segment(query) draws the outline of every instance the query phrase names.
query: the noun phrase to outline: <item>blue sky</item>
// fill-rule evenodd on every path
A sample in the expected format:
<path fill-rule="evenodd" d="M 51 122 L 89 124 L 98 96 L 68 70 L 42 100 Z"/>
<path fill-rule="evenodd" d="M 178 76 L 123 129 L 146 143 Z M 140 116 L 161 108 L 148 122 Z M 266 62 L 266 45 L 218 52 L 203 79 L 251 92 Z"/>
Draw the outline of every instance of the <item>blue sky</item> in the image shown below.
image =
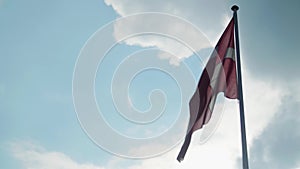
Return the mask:
<path fill-rule="evenodd" d="M 188 99 L 201 72 L 205 60 L 231 17 L 231 4 L 237 4 L 241 7 L 238 12 L 243 70 L 244 89 L 250 164 L 251 168 L 278 168 L 295 169 L 300 168 L 299 121 L 300 83 L 296 73 L 299 72 L 299 50 L 300 44 L 298 31 L 300 27 L 298 10 L 300 3 L 295 0 L 288 3 L 279 1 L 258 1 L 245 2 L 216 0 L 211 2 L 194 0 L 182 1 L 134 1 L 110 0 L 72 1 L 68 0 L 56 1 L 36 1 L 0 0 L 0 120 L 0 168 L 38 169 L 36 168 L 54 169 L 59 168 L 94 169 L 126 168 L 130 169 L 149 168 L 197 168 L 200 161 L 205 168 L 215 168 L 219 165 L 231 168 L 240 168 L 240 147 L 237 102 L 232 100 L 226 102 L 222 118 L 214 135 L 204 144 L 200 144 L 198 137 L 194 138 L 185 160 L 180 164 L 175 160 L 181 144 L 180 139 L 183 135 L 188 116 Z M 140 36 L 126 39 L 116 45 L 99 65 L 95 80 L 95 95 L 103 116 L 112 127 L 123 135 L 148 138 L 162 134 L 168 130 L 172 141 L 161 139 L 148 146 L 134 147 L 134 145 L 124 143 L 124 147 L 138 154 L 147 151 L 163 150 L 171 144 L 173 148 L 162 155 L 147 159 L 135 160 L 114 156 L 115 151 L 108 152 L 102 149 L 91 140 L 78 121 L 72 98 L 72 82 L 76 61 L 82 48 L 93 34 L 110 23 L 112 28 L 109 35 L 116 41 L 124 34 L 147 26 L 147 20 L 132 22 L 127 25 L 112 22 L 117 18 L 141 12 L 162 12 L 183 18 L 200 30 L 207 39 L 200 43 L 202 47 L 196 48 L 201 59 L 173 40 L 168 40 L 168 37 L 150 36 Z M 111 89 L 112 75 L 125 57 L 132 58 L 134 65 L 127 59 L 129 67 L 133 70 L 135 65 L 160 64 L 174 75 L 170 76 L 158 70 L 148 70 L 136 75 L 129 89 L 130 100 L 121 100 L 122 106 L 134 105 L 137 110 L 145 111 L 152 107 L 147 97 L 151 91 L 158 88 L 165 92 L 165 100 L 166 104 L 164 114 L 154 123 L 142 125 L 125 120 L 119 115 L 113 105 Z M 156 29 L 168 30 L 170 34 L 180 34 L 193 42 L 193 28 L 190 32 L 182 28 L 177 22 L 169 24 L 163 23 L 155 25 Z M 121 72 L 115 87 L 127 87 L 126 78 L 122 79 L 130 69 Z M 160 98 L 154 95 L 153 110 L 162 103 L 154 101 Z M 121 140 L 109 140 L 112 147 Z M 182 78 L 191 83 L 182 86 Z M 179 120 L 178 126 L 173 126 L 179 117 L 186 117 Z M 180 100 L 179 87 L 183 90 L 183 96 Z M 154 57 L 148 62 L 141 58 L 150 58 Z M 216 159 L 219 163 L 211 162 Z M 137 51 L 137 55 L 130 55 Z M 206 42 L 211 42 L 208 47 Z"/>

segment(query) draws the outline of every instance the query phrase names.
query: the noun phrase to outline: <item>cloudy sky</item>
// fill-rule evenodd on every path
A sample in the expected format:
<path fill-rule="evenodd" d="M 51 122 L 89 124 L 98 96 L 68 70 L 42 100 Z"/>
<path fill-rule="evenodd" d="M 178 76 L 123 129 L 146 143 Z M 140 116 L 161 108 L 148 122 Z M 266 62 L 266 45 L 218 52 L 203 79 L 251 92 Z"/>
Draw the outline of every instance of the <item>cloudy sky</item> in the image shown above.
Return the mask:
<path fill-rule="evenodd" d="M 156 168 L 161 169 L 228 168 L 241 169 L 241 149 L 238 108 L 236 100 L 222 100 L 221 94 L 214 115 L 214 123 L 203 130 L 213 134 L 203 142 L 204 131 L 198 131 L 193 138 L 192 143 L 183 162 L 177 163 L 176 158 L 183 140 L 188 120 L 188 103 L 204 65 L 218 39 L 232 16 L 231 5 L 238 4 L 240 8 L 238 11 L 246 122 L 250 168 L 295 169 L 300 169 L 300 96 L 299 65 L 300 31 L 299 12 L 300 4 L 297 0 L 283 1 L 252 1 L 216 0 L 212 1 L 198 0 L 181 1 L 177 0 L 153 1 L 135 0 L 76 0 L 45 1 L 31 0 L 26 1 L 8 0 L 0 0 L 0 120 L 0 167 L 8 169 L 122 169 L 145 169 Z M 95 104 L 90 104 L 88 98 L 94 98 Z M 86 85 L 91 87 L 79 88 Z"/>

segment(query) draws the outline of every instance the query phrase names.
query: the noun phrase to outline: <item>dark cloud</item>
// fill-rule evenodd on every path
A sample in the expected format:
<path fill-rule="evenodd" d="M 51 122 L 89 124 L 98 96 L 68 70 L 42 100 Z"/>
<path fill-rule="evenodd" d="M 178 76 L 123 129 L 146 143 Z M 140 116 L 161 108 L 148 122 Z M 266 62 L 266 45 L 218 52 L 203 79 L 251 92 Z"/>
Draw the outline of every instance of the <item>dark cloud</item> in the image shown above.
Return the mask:
<path fill-rule="evenodd" d="M 284 79 L 292 80 L 297 79 L 295 76 L 297 72 L 300 72 L 300 65 L 299 67 L 300 60 L 299 53 L 300 45 L 300 24 L 299 19 L 300 15 L 299 11 L 300 1 L 295 0 L 287 1 L 288 2 L 278 0 L 272 1 L 266 1 L 254 0 L 257 2 L 249 1 L 238 2 L 240 8 L 239 13 L 240 41 L 241 45 L 242 61 L 250 71 L 250 72 L 263 79 L 281 80 Z"/>
<path fill-rule="evenodd" d="M 249 159 L 250 163 L 250 168 L 255 169 L 293 169 L 299 165 L 300 159 L 300 115 L 300 101 L 297 101 L 294 96 L 289 96 L 284 98 L 282 104 L 282 105 L 271 122 L 260 135 L 254 140 L 253 145 L 250 149 Z M 238 159 L 237 165 L 241 166 L 241 161 L 242 160 Z"/>

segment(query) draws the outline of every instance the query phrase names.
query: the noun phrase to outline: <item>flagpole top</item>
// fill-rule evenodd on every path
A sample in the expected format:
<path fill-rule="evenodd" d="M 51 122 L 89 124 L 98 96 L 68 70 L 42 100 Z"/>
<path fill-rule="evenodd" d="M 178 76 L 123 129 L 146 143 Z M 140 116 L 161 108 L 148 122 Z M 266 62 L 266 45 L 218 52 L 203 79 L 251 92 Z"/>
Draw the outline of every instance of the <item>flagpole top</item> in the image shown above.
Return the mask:
<path fill-rule="evenodd" d="M 233 5 L 231 8 L 232 11 L 236 11 L 240 9 L 239 8 L 237 5 Z"/>

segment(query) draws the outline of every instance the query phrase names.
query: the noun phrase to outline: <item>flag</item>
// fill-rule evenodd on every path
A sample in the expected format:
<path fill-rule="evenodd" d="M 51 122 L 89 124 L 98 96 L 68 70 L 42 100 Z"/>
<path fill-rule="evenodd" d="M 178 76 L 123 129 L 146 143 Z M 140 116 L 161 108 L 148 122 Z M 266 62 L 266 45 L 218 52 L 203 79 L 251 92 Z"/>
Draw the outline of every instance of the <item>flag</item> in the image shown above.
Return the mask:
<path fill-rule="evenodd" d="M 189 103 L 190 115 L 189 123 L 184 143 L 182 146 L 177 159 L 180 163 L 183 160 L 191 140 L 192 134 L 195 130 L 201 129 L 211 118 L 215 103 L 218 93 L 223 92 L 226 98 L 234 99 L 238 98 L 237 85 L 236 66 L 235 61 L 234 38 L 234 19 L 232 18 L 222 35 L 217 44 L 214 51 L 210 57 L 206 66 L 201 76 L 195 92 L 192 97 Z"/>

